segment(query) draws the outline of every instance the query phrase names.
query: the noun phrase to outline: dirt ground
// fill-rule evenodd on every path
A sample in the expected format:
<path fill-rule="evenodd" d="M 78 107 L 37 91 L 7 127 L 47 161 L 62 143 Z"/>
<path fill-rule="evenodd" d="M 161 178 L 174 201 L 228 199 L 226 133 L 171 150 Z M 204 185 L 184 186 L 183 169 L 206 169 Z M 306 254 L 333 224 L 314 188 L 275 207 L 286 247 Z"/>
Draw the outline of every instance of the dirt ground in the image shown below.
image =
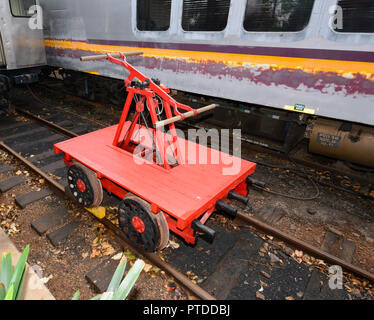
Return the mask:
<path fill-rule="evenodd" d="M 46 187 L 45 182 L 38 176 L 3 151 L 0 151 L 0 162 L 14 165 L 14 171 L 0 175 L 0 181 L 7 179 L 17 173 L 25 174 L 27 180 L 26 184 L 14 188 L 10 191 L 0 195 L 0 227 L 5 230 L 20 252 L 26 245 L 30 245 L 30 253 L 28 262 L 37 272 L 56 299 L 63 300 L 70 300 L 78 288 L 81 292 L 80 299 L 90 299 L 98 294 L 85 278 L 86 274 L 102 262 L 123 252 L 128 261 L 128 265 L 132 265 L 138 257 L 127 248 L 119 245 L 112 233 L 106 229 L 83 209 L 77 206 L 69 200 L 65 200 L 55 195 L 50 196 L 43 200 L 38 201 L 21 210 L 15 203 L 13 198 L 31 191 Z M 145 300 L 161 300 L 188 299 L 186 293 L 163 271 L 145 261 L 147 265 L 139 278 L 128 299 Z M 40 237 L 32 228 L 29 223 L 63 205 L 68 208 L 72 220 L 79 222 L 79 226 L 72 234 L 67 242 L 55 248 L 44 235 Z"/>
<path fill-rule="evenodd" d="M 318 186 L 320 194 L 317 199 L 309 201 L 303 201 L 285 198 L 257 190 L 251 189 L 249 197 L 254 210 L 258 210 L 266 204 L 285 209 L 285 216 L 277 223 L 276 227 L 320 248 L 326 231 L 330 230 L 338 234 L 343 235 L 344 239 L 352 241 L 357 245 L 352 263 L 374 273 L 374 200 L 365 199 L 355 195 L 322 186 Z M 272 169 L 258 166 L 254 177 L 266 182 L 271 190 L 286 194 L 303 197 L 308 197 L 315 194 L 315 190 L 309 181 L 284 170 Z M 267 156 L 266 161 L 290 166 L 290 164 Z M 352 186 L 358 182 L 351 181 Z M 263 154 L 261 159 L 266 159 Z"/>

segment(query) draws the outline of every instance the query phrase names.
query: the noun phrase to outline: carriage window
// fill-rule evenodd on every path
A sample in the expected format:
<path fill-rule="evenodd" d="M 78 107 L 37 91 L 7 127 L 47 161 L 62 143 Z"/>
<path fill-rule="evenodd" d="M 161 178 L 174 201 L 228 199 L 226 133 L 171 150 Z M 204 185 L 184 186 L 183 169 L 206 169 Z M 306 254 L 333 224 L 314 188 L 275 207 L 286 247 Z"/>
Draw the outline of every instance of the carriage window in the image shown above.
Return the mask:
<path fill-rule="evenodd" d="M 244 24 L 244 29 L 247 31 L 264 32 L 294 32 L 303 30 L 308 25 L 311 15 L 314 3 L 315 0 L 247 0 Z"/>
<path fill-rule="evenodd" d="M 183 0 L 183 11 L 182 24 L 183 30 L 188 31 L 220 31 L 224 30 L 227 24 L 228 17 L 230 5 L 230 0 Z"/>
<path fill-rule="evenodd" d="M 336 26 L 335 31 L 340 32 L 363 33 L 374 33 L 374 2 L 371 0 L 340 0 L 338 4 L 342 9 L 343 15 L 342 24 L 337 23 Z"/>
<path fill-rule="evenodd" d="M 29 17 L 33 15 L 35 13 L 29 14 L 28 12 L 30 7 L 36 5 L 36 4 L 35 0 L 10 0 L 10 4 L 12 15 L 16 17 Z"/>
<path fill-rule="evenodd" d="M 170 26 L 171 8 L 171 0 L 137 0 L 137 26 L 138 30 L 143 31 L 164 31 L 168 30 Z"/>

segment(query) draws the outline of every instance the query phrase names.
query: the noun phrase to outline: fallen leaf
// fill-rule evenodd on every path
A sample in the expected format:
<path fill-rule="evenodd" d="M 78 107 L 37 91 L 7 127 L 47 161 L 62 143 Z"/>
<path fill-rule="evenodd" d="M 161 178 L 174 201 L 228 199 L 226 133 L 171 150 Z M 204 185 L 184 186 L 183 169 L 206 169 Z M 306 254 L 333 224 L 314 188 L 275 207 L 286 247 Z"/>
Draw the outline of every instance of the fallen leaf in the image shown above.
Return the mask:
<path fill-rule="evenodd" d="M 256 298 L 263 300 L 265 300 L 265 296 L 261 293 L 258 291 L 256 293 Z"/>
<path fill-rule="evenodd" d="M 101 255 L 100 249 L 99 251 L 97 248 L 94 248 L 93 247 L 92 252 L 90 256 L 90 258 L 94 258 L 102 256 Z"/>
<path fill-rule="evenodd" d="M 156 273 L 160 272 L 161 269 L 157 267 L 153 266 L 152 267 L 152 272 Z"/>
<path fill-rule="evenodd" d="M 144 268 L 143 269 L 146 273 L 150 272 L 152 268 L 152 265 L 150 264 L 145 264 Z"/>
<path fill-rule="evenodd" d="M 296 257 L 298 258 L 302 258 L 304 254 L 303 255 L 303 251 L 295 250 L 295 252 L 294 252 Z"/>
<path fill-rule="evenodd" d="M 351 281 L 354 285 L 361 286 L 362 285 L 360 281 L 355 279 L 351 279 Z"/>
<path fill-rule="evenodd" d="M 169 240 L 169 246 L 173 248 L 173 249 L 177 249 L 181 246 L 175 242 L 171 240 Z"/>
<path fill-rule="evenodd" d="M 82 258 L 85 259 L 87 258 L 89 254 L 86 252 L 84 253 L 82 253 Z"/>
<path fill-rule="evenodd" d="M 115 249 L 114 248 L 110 246 L 111 247 L 107 247 L 104 251 L 103 249 L 103 254 L 104 256 L 108 256 L 113 254 L 115 253 Z"/>
<path fill-rule="evenodd" d="M 130 261 L 134 260 L 137 258 L 130 252 L 132 251 L 127 250 L 124 254 L 125 257 Z"/>
<path fill-rule="evenodd" d="M 345 289 L 349 292 L 352 292 L 352 287 L 351 289 L 348 285 L 344 285 Z"/>
<path fill-rule="evenodd" d="M 123 254 L 122 252 L 121 252 L 117 254 L 112 257 L 111 259 L 116 260 L 120 260 L 122 258 Z"/>
<path fill-rule="evenodd" d="M 269 287 L 267 286 L 269 285 L 264 282 L 260 280 L 261 285 L 264 287 Z"/>
<path fill-rule="evenodd" d="M 289 296 L 284 299 L 286 300 L 295 300 L 294 297 L 290 296 Z"/>
<path fill-rule="evenodd" d="M 41 278 L 42 283 L 47 284 L 49 281 L 50 280 L 53 278 L 53 275 L 51 275 L 48 277 Z"/>
<path fill-rule="evenodd" d="M 267 273 L 265 271 L 261 270 L 260 273 L 265 277 L 269 279 L 270 279 L 271 276 Z"/>

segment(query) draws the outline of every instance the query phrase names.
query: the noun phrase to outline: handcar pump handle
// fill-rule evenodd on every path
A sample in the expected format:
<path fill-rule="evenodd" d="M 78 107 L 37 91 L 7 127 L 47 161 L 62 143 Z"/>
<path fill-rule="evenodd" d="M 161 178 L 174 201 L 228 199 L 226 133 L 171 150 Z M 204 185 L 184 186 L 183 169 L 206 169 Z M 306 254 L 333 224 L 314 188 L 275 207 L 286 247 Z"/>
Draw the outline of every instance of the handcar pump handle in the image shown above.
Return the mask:
<path fill-rule="evenodd" d="M 82 61 L 93 61 L 106 60 L 108 57 L 107 53 L 102 55 L 84 56 L 83 56 L 79 59 Z M 143 54 L 143 52 L 139 51 L 137 52 L 132 52 L 124 53 L 122 54 L 126 57 L 135 56 Z M 110 55 L 115 58 L 119 58 L 121 57 L 121 53 L 114 53 Z"/>
<path fill-rule="evenodd" d="M 164 120 L 157 122 L 154 124 L 154 128 L 159 128 L 167 125 L 173 123 L 177 122 L 181 120 L 195 116 L 195 112 L 198 114 L 200 114 L 216 108 L 217 106 L 216 104 L 212 104 L 207 106 L 206 106 L 196 110 L 187 112 L 182 115 L 178 115 L 174 117 Z"/>

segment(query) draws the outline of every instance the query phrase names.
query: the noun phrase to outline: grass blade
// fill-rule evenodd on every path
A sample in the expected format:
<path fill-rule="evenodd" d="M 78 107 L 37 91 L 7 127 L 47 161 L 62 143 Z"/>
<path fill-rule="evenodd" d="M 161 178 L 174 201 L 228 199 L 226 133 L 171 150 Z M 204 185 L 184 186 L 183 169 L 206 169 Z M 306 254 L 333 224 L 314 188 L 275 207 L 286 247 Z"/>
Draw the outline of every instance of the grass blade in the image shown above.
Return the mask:
<path fill-rule="evenodd" d="M 72 299 L 72 300 L 76 301 L 74 300 L 79 300 L 80 294 L 80 290 L 77 290 L 74 295 Z"/>
<path fill-rule="evenodd" d="M 115 292 L 104 292 L 101 297 L 100 300 L 112 300 L 114 293 Z"/>
<path fill-rule="evenodd" d="M 20 299 L 21 294 L 24 281 L 24 279 L 26 272 L 26 265 L 25 267 L 22 274 L 19 284 L 19 285 L 15 299 L 18 300 Z"/>
<path fill-rule="evenodd" d="M 13 300 L 15 297 L 19 298 L 21 291 L 25 272 L 27 259 L 28 257 L 30 247 L 28 244 L 24 250 L 21 255 L 14 270 L 14 272 L 10 282 L 10 286 L 14 285 L 13 286 L 14 294 Z"/>
<path fill-rule="evenodd" d="M 13 300 L 14 292 L 14 285 L 12 284 L 9 289 L 4 299 L 5 300 Z"/>
<path fill-rule="evenodd" d="M 107 292 L 115 292 L 119 287 L 125 271 L 127 262 L 125 259 L 117 268 L 107 289 Z"/>
<path fill-rule="evenodd" d="M 125 278 L 120 285 L 118 289 L 115 293 L 112 300 L 125 300 L 134 285 L 145 265 L 144 261 L 141 260 L 137 260 L 133 266 L 129 271 Z"/>
<path fill-rule="evenodd" d="M 0 301 L 4 299 L 6 295 L 6 292 L 4 284 L 0 283 Z"/>
<path fill-rule="evenodd" d="M 4 285 L 5 289 L 5 291 L 7 291 L 9 287 L 13 271 L 13 269 L 11 253 L 10 253 L 6 255 L 2 255 L 0 269 L 0 285 L 1 283 Z"/>

